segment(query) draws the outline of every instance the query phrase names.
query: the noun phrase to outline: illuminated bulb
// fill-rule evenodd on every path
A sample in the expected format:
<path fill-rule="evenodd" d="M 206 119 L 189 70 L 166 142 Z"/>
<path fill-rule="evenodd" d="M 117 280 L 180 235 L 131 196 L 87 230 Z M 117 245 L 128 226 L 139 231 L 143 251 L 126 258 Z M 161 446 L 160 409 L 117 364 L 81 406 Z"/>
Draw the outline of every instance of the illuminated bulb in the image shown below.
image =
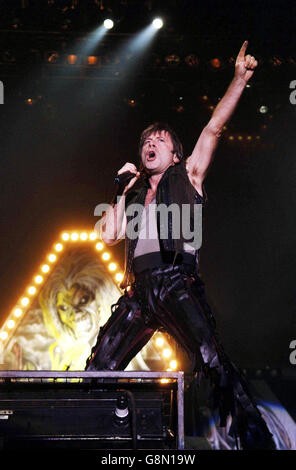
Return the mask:
<path fill-rule="evenodd" d="M 116 263 L 113 263 L 113 262 L 109 264 L 108 269 L 111 271 L 115 271 L 117 267 Z"/>
<path fill-rule="evenodd" d="M 234 138 L 231 134 L 231 136 L 229 136 L 229 140 L 234 140 Z"/>
<path fill-rule="evenodd" d="M 7 339 L 8 335 L 8 333 L 4 331 L 2 333 L 1 331 L 0 338 L 3 340 Z"/>
<path fill-rule="evenodd" d="M 85 233 L 81 233 L 80 235 L 80 239 L 84 241 L 87 240 L 88 236 L 87 233 L 83 232 Z"/>
<path fill-rule="evenodd" d="M 159 381 L 162 383 L 167 383 L 170 381 L 166 378 L 164 378 Z"/>
<path fill-rule="evenodd" d="M 21 303 L 23 306 L 27 306 L 29 303 L 29 299 L 26 297 L 25 297 L 21 299 Z"/>
<path fill-rule="evenodd" d="M 42 266 L 41 270 L 45 273 L 49 271 L 50 269 L 49 265 L 46 265 L 46 264 Z"/>
<path fill-rule="evenodd" d="M 103 25 L 104 23 L 104 27 L 107 29 L 112 29 L 114 25 L 114 22 L 110 19 L 105 19 Z"/>
<path fill-rule="evenodd" d="M 252 136 L 247 136 L 247 140 L 252 140 Z"/>
<path fill-rule="evenodd" d="M 92 232 L 89 236 L 90 240 L 95 240 L 97 238 L 97 234 L 94 232 Z"/>
<path fill-rule="evenodd" d="M 110 259 L 110 254 L 108 252 L 104 252 L 106 253 L 103 253 L 102 257 L 103 261 L 104 259 L 105 261 Z"/>
<path fill-rule="evenodd" d="M 7 327 L 10 329 L 14 328 L 15 324 L 14 320 L 9 320 L 7 323 Z"/>
<path fill-rule="evenodd" d="M 164 343 L 164 339 L 161 337 L 157 337 L 155 341 L 155 342 L 158 347 L 162 347 Z"/>
<path fill-rule="evenodd" d="M 71 240 L 75 241 L 78 240 L 79 237 L 77 233 L 75 232 L 71 234 Z"/>
<path fill-rule="evenodd" d="M 41 275 L 37 275 L 35 278 L 35 282 L 38 284 L 42 283 L 43 281 L 43 277 Z"/>
<path fill-rule="evenodd" d="M 259 109 L 260 113 L 265 114 L 268 112 L 268 107 L 263 105 L 263 107 L 262 105 Z"/>
<path fill-rule="evenodd" d="M 59 243 L 55 245 L 55 250 L 59 252 L 60 251 L 62 251 L 63 247 L 63 245 Z"/>
<path fill-rule="evenodd" d="M 55 254 L 51 254 L 48 256 L 48 260 L 51 262 L 55 262 L 56 260 L 56 255 Z"/>
<path fill-rule="evenodd" d="M 96 249 L 99 251 L 103 249 L 104 247 L 103 243 L 99 242 L 96 244 Z"/>
<path fill-rule="evenodd" d="M 171 350 L 167 348 L 163 350 L 163 357 L 165 358 L 169 358 L 171 355 Z"/>
<path fill-rule="evenodd" d="M 70 236 L 69 233 L 63 233 L 62 235 L 62 239 L 65 241 L 69 240 Z"/>
<path fill-rule="evenodd" d="M 121 273 L 116 273 L 115 278 L 115 279 L 117 282 L 121 282 L 123 278 L 123 274 Z"/>
<path fill-rule="evenodd" d="M 91 56 L 88 56 L 87 61 L 88 65 L 96 65 L 98 63 L 98 59 L 97 56 L 93 55 L 89 55 Z"/>
<path fill-rule="evenodd" d="M 29 296 L 30 295 L 34 295 L 36 292 L 36 288 L 34 286 L 30 286 L 28 289 Z"/>
<path fill-rule="evenodd" d="M 19 318 L 22 314 L 22 310 L 20 308 L 16 308 L 14 312 L 15 317 Z"/>
<path fill-rule="evenodd" d="M 154 28 L 157 29 L 158 29 L 162 28 L 163 24 L 163 20 L 160 18 L 155 18 L 152 23 Z"/>
<path fill-rule="evenodd" d="M 169 363 L 171 369 L 176 369 L 177 367 L 177 361 L 175 360 L 170 361 L 170 365 Z"/>
<path fill-rule="evenodd" d="M 69 56 L 68 54 L 67 60 L 70 65 L 74 65 L 77 61 L 77 55 L 71 54 Z"/>

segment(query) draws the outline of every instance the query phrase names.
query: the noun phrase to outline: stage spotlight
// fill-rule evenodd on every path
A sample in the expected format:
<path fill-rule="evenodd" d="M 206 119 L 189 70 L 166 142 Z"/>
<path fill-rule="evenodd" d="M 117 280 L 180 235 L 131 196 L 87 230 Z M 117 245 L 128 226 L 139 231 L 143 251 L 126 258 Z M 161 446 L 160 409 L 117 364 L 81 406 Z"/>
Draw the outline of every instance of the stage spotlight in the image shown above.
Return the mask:
<path fill-rule="evenodd" d="M 180 64 L 180 57 L 174 54 L 170 54 L 165 57 L 165 61 L 168 65 L 172 66 L 176 66 Z"/>
<path fill-rule="evenodd" d="M 185 63 L 190 67 L 197 67 L 199 64 L 199 60 L 197 56 L 193 54 L 192 54 L 185 56 Z"/>
<path fill-rule="evenodd" d="M 265 114 L 268 112 L 268 107 L 264 105 L 259 108 L 260 113 Z"/>
<path fill-rule="evenodd" d="M 221 66 L 221 60 L 220 62 L 219 58 L 213 58 L 210 62 L 213 68 L 216 69 L 220 68 Z"/>
<path fill-rule="evenodd" d="M 67 60 L 68 64 L 73 65 L 74 65 L 78 62 L 77 61 L 78 58 L 76 54 L 70 54 L 67 56 Z"/>
<path fill-rule="evenodd" d="M 163 20 L 160 18 L 155 18 L 152 23 L 154 28 L 157 29 L 159 29 L 163 27 Z"/>
<path fill-rule="evenodd" d="M 112 29 L 114 25 L 114 24 L 113 20 L 108 18 L 109 19 L 105 19 L 103 24 L 104 24 L 105 29 Z"/>
<path fill-rule="evenodd" d="M 98 57 L 96 56 L 88 56 L 87 60 L 87 64 L 90 65 L 96 65 L 98 62 Z"/>

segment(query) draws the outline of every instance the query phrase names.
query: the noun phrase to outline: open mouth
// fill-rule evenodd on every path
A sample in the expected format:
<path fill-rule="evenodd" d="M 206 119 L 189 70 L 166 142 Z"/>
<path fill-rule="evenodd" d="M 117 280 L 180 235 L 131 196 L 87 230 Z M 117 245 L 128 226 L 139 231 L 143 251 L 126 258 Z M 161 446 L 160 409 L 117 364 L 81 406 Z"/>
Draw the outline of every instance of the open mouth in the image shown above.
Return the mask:
<path fill-rule="evenodd" d="M 156 157 L 155 153 L 154 151 L 150 151 L 147 156 L 147 161 L 153 161 Z"/>

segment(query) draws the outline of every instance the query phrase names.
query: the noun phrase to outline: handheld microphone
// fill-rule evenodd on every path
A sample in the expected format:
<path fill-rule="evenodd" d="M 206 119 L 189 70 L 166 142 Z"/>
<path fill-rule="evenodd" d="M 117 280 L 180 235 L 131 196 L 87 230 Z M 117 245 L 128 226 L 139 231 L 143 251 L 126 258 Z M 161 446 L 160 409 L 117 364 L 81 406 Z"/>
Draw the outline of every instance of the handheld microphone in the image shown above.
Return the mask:
<path fill-rule="evenodd" d="M 114 183 L 120 185 L 122 185 L 126 186 L 131 179 L 137 175 L 129 171 L 127 171 L 117 175 L 114 180 Z"/>

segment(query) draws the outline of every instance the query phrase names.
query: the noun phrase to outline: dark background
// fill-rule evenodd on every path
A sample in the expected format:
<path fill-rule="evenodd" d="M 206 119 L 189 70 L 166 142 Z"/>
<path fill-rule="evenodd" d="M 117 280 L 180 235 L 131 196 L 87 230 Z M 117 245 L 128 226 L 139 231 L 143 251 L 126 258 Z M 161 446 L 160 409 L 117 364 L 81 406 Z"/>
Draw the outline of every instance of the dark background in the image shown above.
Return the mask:
<path fill-rule="evenodd" d="M 2 288 L 1 318 L 3 322 L 61 232 L 68 229 L 92 229 L 97 221 L 93 214 L 96 204 L 110 201 L 114 191 L 113 177 L 126 161 L 138 163 L 137 148 L 140 132 L 153 121 L 165 120 L 176 130 L 184 144 L 185 155 L 189 155 L 203 127 L 208 121 L 213 107 L 223 95 L 233 76 L 233 61 L 245 38 L 249 41 L 248 51 L 259 59 L 259 65 L 222 138 L 206 181 L 208 197 L 200 262 L 200 269 L 225 347 L 236 362 L 243 367 L 289 368 L 289 344 L 296 336 L 295 283 L 296 195 L 295 128 L 296 106 L 290 103 L 290 82 L 296 79 L 295 1 L 187 1 L 163 2 L 103 2 L 103 9 L 95 2 L 0 1 L 0 78 L 4 84 L 5 104 L 0 106 L 1 164 L 1 213 L 0 280 Z M 93 70 L 81 63 L 72 67 L 62 62 L 69 52 L 75 53 L 78 40 L 87 40 L 90 31 L 111 9 L 120 20 L 94 52 L 101 59 L 101 66 Z M 116 60 L 114 51 L 120 50 L 153 16 L 159 5 L 164 6 L 166 25 L 157 35 L 149 49 L 139 57 L 123 55 Z M 123 244 L 111 248 L 115 258 L 123 265 Z M 183 59 L 190 54 L 195 54 L 199 61 L 198 67 L 189 67 Z M 56 64 L 45 61 L 51 51 L 57 51 L 60 57 Z M 214 70 L 208 61 L 218 57 L 222 65 Z M 264 115 L 258 111 L 263 104 L 269 108 Z M 166 57 L 179 56 L 179 62 Z"/>

